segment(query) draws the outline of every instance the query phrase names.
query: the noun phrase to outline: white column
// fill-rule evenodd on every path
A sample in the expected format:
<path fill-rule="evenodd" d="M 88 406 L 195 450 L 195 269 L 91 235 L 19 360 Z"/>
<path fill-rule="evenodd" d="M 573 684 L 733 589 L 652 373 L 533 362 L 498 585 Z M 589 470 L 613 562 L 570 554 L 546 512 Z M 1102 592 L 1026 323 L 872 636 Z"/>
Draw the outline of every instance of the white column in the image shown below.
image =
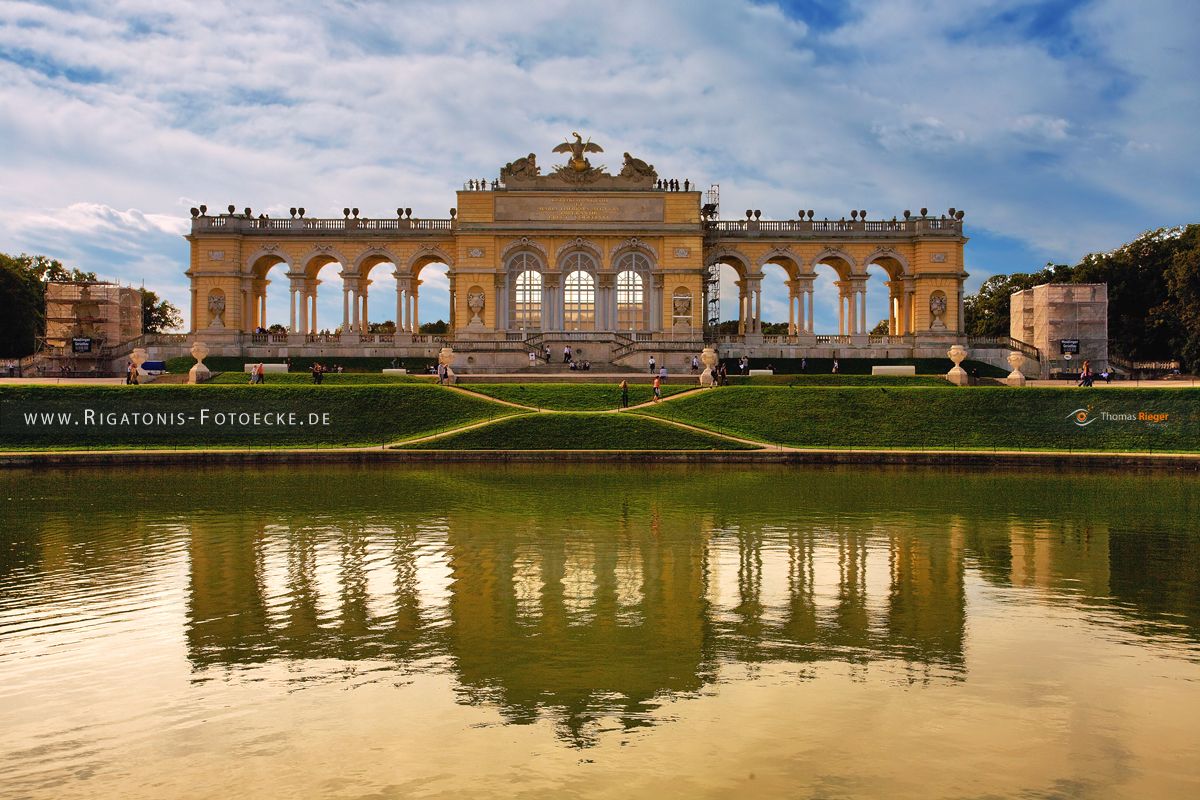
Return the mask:
<path fill-rule="evenodd" d="M 412 306 L 412 328 L 414 334 L 419 333 L 419 329 L 420 325 L 419 320 L 419 295 L 415 286 L 413 286 L 411 290 Z M 419 284 L 419 281 L 414 282 Z"/>
<path fill-rule="evenodd" d="M 267 322 L 266 297 L 265 288 L 259 299 L 259 326 L 265 329 L 268 327 Z"/>
<path fill-rule="evenodd" d="M 396 293 L 395 329 L 398 334 L 403 331 L 403 297 L 404 293 L 398 279 Z"/>
<path fill-rule="evenodd" d="M 306 290 L 302 288 L 297 295 L 297 299 L 299 303 L 299 328 L 297 332 L 307 334 L 308 332 L 308 311 L 309 299 Z"/>
<path fill-rule="evenodd" d="M 869 333 L 869 329 L 867 324 L 866 307 L 866 290 L 865 287 L 859 290 L 859 327 L 858 334 L 865 335 Z"/>
<path fill-rule="evenodd" d="M 343 286 L 343 314 L 342 333 L 344 334 L 349 331 L 351 322 L 350 319 L 350 304 L 351 290 L 349 286 L 345 284 Z"/>
<path fill-rule="evenodd" d="M 761 312 L 761 287 L 757 285 L 754 291 L 755 307 L 755 333 L 762 333 Z"/>
<path fill-rule="evenodd" d="M 351 293 L 352 316 L 348 330 L 353 331 L 359 331 L 360 319 L 361 304 L 359 301 L 359 293 L 356 287 Z"/>
<path fill-rule="evenodd" d="M 811 287 L 806 290 L 808 308 L 806 318 L 807 332 L 811 334 L 815 333 L 814 310 L 814 289 Z"/>
<path fill-rule="evenodd" d="M 361 321 L 361 333 L 366 334 L 369 330 L 369 318 L 368 303 L 369 293 L 364 290 L 361 294 L 362 309 L 360 323 Z"/>
<path fill-rule="evenodd" d="M 290 320 L 289 333 L 295 333 L 297 330 L 297 320 L 296 297 L 297 293 L 295 289 L 291 287 L 290 291 Z"/>

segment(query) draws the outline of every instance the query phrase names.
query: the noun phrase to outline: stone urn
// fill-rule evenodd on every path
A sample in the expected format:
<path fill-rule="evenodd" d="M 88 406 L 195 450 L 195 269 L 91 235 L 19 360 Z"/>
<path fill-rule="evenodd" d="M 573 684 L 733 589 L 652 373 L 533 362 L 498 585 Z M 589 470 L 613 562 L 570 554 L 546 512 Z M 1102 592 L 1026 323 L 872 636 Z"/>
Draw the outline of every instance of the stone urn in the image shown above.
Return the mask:
<path fill-rule="evenodd" d="M 196 360 L 196 364 L 188 371 L 188 384 L 197 384 L 207 380 L 211 377 L 210 370 L 202 363 L 209 353 L 209 346 L 202 341 L 198 340 L 193 343 L 190 352 L 192 356 Z"/>
<path fill-rule="evenodd" d="M 699 379 L 701 387 L 711 387 L 715 385 L 715 371 L 718 361 L 718 357 L 714 348 L 705 347 L 700 356 L 700 360 L 704 367 Z"/>
<path fill-rule="evenodd" d="M 1017 351 L 1011 351 L 1007 357 L 1007 360 L 1013 371 L 1005 378 L 1005 383 L 1010 386 L 1022 386 L 1026 385 L 1026 378 L 1022 373 L 1021 369 L 1026 359 L 1025 355 Z"/>
<path fill-rule="evenodd" d="M 954 365 L 946 375 L 946 379 L 953 384 L 960 386 L 968 385 L 969 381 L 969 377 L 965 370 L 961 367 L 961 362 L 967 358 L 969 352 L 961 345 L 955 344 L 948 350 L 947 355 Z"/>

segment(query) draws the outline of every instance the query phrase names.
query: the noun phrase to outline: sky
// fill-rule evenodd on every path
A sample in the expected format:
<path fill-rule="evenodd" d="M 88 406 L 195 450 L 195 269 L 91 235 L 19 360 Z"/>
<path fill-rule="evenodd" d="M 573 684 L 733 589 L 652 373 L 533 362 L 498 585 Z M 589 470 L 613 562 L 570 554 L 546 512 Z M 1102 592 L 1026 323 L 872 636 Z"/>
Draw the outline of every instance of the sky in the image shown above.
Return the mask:
<path fill-rule="evenodd" d="M 625 150 L 655 165 L 660 174 L 720 186 L 723 218 L 761 208 L 764 218 L 791 219 L 801 207 L 833 219 L 864 208 L 874 220 L 925 207 L 940 215 L 950 206 L 966 210 L 968 292 L 992 274 L 1037 270 L 1048 261 L 1073 263 L 1086 253 L 1111 249 L 1149 228 L 1200 221 L 1200 102 L 1197 0 L 878 0 L 763 2 L 696 0 L 588 3 L 547 0 L 527 4 L 470 2 L 87 0 L 35 3 L 0 1 L 0 251 L 42 253 L 108 278 L 152 289 L 186 310 L 189 207 L 234 205 L 281 216 L 302 205 L 310 216 L 339 216 L 347 205 L 379 218 L 404 205 L 420 217 L 445 217 L 464 179 L 496 176 L 500 165 L 530 152 L 552 165 L 551 148 L 576 129 L 606 146 L 601 162 L 616 171 Z M 421 321 L 447 317 L 446 277 L 426 272 Z M 322 273 L 319 319 L 335 324 L 341 317 L 340 279 L 331 267 Z M 372 272 L 372 319 L 394 316 L 393 283 L 385 268 Z M 786 320 L 786 292 L 778 269 L 764 281 L 764 320 Z M 817 330 L 836 333 L 836 292 L 828 275 L 818 281 Z M 267 303 L 272 321 L 287 322 L 286 282 L 278 272 Z M 872 322 L 886 316 L 886 288 L 872 279 L 867 312 Z"/>

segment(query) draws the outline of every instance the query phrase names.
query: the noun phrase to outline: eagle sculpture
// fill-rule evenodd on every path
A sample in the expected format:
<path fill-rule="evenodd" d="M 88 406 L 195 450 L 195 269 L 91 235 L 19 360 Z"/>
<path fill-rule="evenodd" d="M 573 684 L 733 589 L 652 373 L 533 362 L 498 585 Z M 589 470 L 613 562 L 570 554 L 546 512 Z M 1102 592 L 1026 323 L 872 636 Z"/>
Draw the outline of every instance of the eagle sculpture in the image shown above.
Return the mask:
<path fill-rule="evenodd" d="M 591 169 L 590 161 L 583 154 L 589 152 L 603 152 L 603 148 L 589 140 L 585 142 L 578 132 L 571 132 L 576 141 L 567 140 L 555 147 L 552 152 L 570 152 L 571 156 L 568 163 L 571 168 L 577 172 L 585 172 Z"/>

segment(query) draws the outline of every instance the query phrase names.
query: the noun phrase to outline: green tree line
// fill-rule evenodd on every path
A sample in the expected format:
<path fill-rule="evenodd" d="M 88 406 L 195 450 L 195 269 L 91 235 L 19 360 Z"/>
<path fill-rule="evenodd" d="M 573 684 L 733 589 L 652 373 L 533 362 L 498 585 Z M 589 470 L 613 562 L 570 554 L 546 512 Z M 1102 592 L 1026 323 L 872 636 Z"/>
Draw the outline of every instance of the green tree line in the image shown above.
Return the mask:
<path fill-rule="evenodd" d="M 21 254 L 14 256 L 0 252 L 0 358 L 19 358 L 36 351 L 37 340 L 45 334 L 45 294 L 47 284 L 53 281 L 96 281 L 96 273 L 65 266 L 61 261 L 42 255 Z M 143 330 L 148 333 L 161 332 L 179 327 L 182 323 L 181 311 L 168 301 L 160 299 L 153 291 L 143 290 L 142 298 Z"/>
<path fill-rule="evenodd" d="M 1200 370 L 1200 223 L 1184 226 L 1147 231 L 1130 242 L 1110 252 L 1089 254 L 1074 266 L 1050 263 L 1038 272 L 990 276 L 977 293 L 965 298 L 965 319 L 968 336 L 1009 336 L 1011 293 L 1045 283 L 1104 283 L 1108 286 L 1109 353 L 1135 360 L 1155 360 L 1180 359 L 1188 370 Z"/>

